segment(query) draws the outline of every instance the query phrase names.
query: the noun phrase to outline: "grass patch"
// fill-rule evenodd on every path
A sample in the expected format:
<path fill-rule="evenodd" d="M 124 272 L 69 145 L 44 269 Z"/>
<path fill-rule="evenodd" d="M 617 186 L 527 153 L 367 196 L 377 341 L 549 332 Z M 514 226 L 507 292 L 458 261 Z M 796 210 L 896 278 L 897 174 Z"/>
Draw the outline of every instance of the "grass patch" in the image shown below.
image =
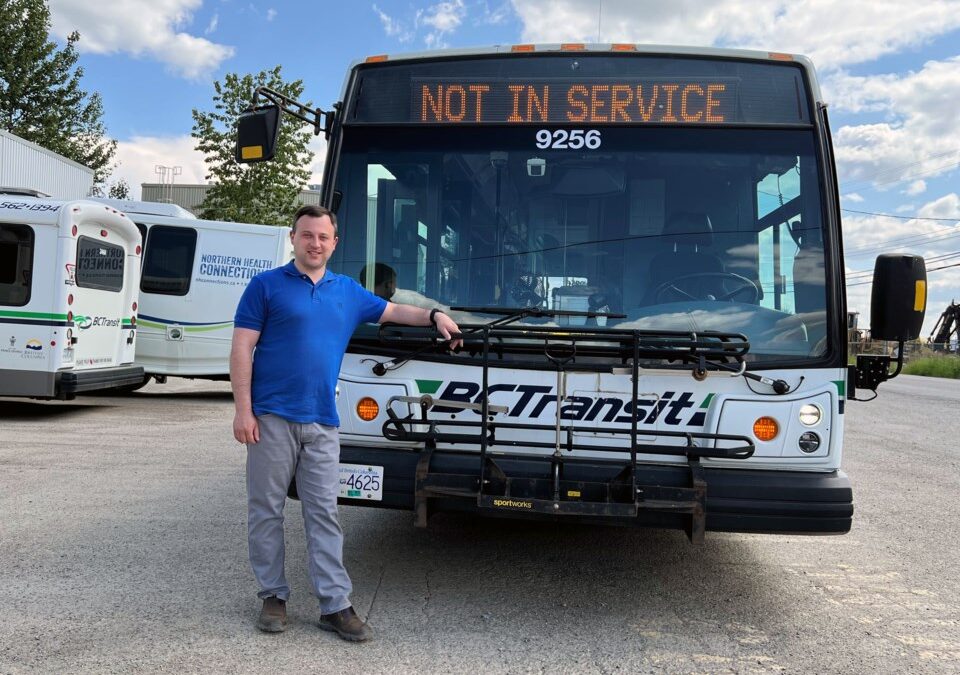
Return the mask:
<path fill-rule="evenodd" d="M 905 364 L 902 372 L 906 374 L 945 378 L 960 379 L 960 356 L 948 356 L 946 357 L 928 357 L 912 359 Z"/>

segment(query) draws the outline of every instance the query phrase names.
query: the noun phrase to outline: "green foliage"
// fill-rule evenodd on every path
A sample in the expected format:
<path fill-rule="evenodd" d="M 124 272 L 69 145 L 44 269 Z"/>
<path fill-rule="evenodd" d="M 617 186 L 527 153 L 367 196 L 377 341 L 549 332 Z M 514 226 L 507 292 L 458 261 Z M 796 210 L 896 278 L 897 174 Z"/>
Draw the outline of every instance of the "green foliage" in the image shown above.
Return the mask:
<path fill-rule="evenodd" d="M 194 124 L 192 134 L 197 140 L 196 149 L 205 154 L 209 174 L 205 177 L 213 183 L 201 207 L 201 218 L 240 222 L 289 225 L 298 204 L 299 193 L 308 181 L 313 154 L 308 148 L 311 132 L 308 127 L 290 118 L 282 120 L 274 160 L 252 164 L 238 164 L 235 159 L 237 118 L 249 105 L 257 86 L 266 86 L 296 100 L 303 94 L 302 81 L 286 83 L 281 78 L 281 66 L 271 70 L 252 75 L 227 74 L 222 82 L 215 82 L 214 110 L 210 112 L 193 111 Z"/>
<path fill-rule="evenodd" d="M 929 357 L 912 359 L 904 365 L 903 373 L 907 374 L 936 377 L 960 379 L 960 356 L 941 356 L 939 357 Z"/>
<path fill-rule="evenodd" d="M 129 184 L 124 179 L 120 179 L 112 183 L 111 182 L 107 195 L 109 198 L 125 200 L 131 199 L 131 192 Z"/>
<path fill-rule="evenodd" d="M 117 142 L 106 137 L 102 120 L 103 108 L 99 93 L 88 94 L 79 87 L 84 70 L 76 66 L 78 55 L 75 47 L 80 35 L 75 31 L 68 36 L 66 46 L 62 49 L 49 39 L 50 13 L 45 0 L 0 0 L 0 90 L 0 128 L 93 169 L 95 185 L 102 184 L 110 172 Z"/>

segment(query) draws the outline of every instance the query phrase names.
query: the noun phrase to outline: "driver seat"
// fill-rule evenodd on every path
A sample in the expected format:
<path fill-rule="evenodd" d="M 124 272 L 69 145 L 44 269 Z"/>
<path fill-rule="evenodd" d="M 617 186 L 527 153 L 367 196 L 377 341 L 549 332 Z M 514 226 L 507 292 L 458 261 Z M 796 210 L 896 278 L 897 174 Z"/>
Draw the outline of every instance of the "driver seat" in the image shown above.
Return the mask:
<path fill-rule="evenodd" d="M 713 234 L 711 221 L 705 213 L 681 212 L 671 215 L 665 224 L 661 239 L 668 244 L 668 248 L 655 254 L 650 263 L 650 284 L 647 290 L 644 304 L 652 304 L 656 302 L 653 292 L 662 284 L 689 274 L 724 272 L 723 262 L 717 255 L 701 250 L 713 243 Z"/>

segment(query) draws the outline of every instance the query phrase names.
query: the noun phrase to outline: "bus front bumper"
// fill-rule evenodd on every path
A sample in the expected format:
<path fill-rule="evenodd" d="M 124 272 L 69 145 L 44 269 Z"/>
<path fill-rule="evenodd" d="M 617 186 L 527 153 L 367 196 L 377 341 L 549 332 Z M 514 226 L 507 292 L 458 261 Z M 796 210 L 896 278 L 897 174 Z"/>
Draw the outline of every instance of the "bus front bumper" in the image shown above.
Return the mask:
<path fill-rule="evenodd" d="M 479 494 L 480 462 L 479 454 L 435 450 L 428 454 L 416 449 L 390 449 L 342 445 L 340 463 L 383 467 L 383 492 L 381 501 L 341 498 L 340 504 L 416 510 L 418 525 L 425 525 L 428 515 L 440 511 L 473 512 L 492 516 L 545 519 L 686 530 L 694 541 L 701 540 L 703 531 L 804 534 L 841 534 L 850 531 L 853 512 L 852 491 L 848 477 L 841 471 L 822 473 L 796 471 L 714 468 L 703 466 L 637 464 L 635 481 L 623 475 L 624 463 L 590 459 L 564 458 L 560 476 L 552 476 L 553 468 L 547 458 L 491 455 L 498 469 L 484 474 L 490 489 Z M 508 476 L 506 492 L 498 476 Z M 629 499 L 636 486 L 636 499 Z"/>

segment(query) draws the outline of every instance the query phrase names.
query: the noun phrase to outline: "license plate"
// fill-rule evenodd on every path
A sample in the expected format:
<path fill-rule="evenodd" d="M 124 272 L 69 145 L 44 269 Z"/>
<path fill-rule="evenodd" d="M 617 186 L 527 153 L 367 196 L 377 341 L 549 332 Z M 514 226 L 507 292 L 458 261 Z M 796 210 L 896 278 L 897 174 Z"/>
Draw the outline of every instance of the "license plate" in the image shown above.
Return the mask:
<path fill-rule="evenodd" d="M 370 466 L 340 463 L 339 468 L 339 497 L 354 499 L 378 501 L 382 501 L 383 477 L 383 466 Z"/>

